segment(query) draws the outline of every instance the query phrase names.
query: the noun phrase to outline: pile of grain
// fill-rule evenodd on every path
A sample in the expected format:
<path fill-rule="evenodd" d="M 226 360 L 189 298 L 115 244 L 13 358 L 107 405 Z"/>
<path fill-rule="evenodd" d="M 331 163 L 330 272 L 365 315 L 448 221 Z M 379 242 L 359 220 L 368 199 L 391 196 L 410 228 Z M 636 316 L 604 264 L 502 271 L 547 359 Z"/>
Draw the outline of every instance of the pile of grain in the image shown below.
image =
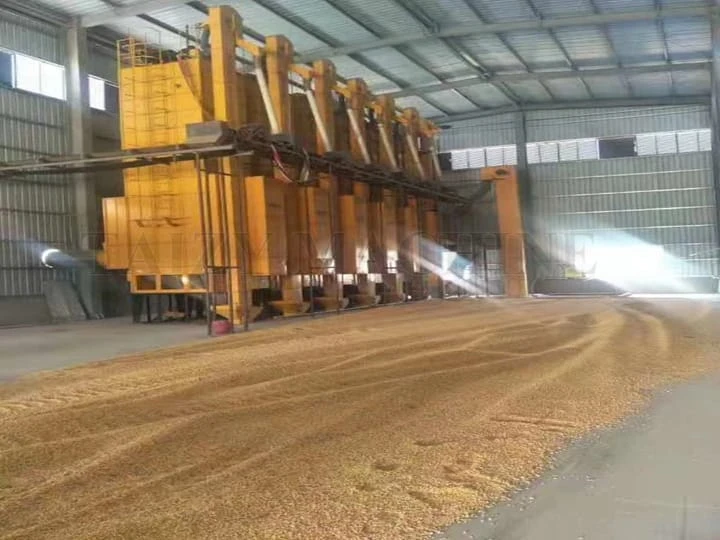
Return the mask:
<path fill-rule="evenodd" d="M 652 388 L 711 369 L 716 363 L 714 328 L 717 318 L 710 304 L 680 300 L 644 302 L 617 299 L 567 301 L 439 302 L 383 309 L 285 326 L 189 347 L 40 375 L 0 387 L 0 538 L 304 538 L 418 538 L 496 500 L 541 471 L 549 455 L 570 438 L 616 421 L 642 404 Z"/>

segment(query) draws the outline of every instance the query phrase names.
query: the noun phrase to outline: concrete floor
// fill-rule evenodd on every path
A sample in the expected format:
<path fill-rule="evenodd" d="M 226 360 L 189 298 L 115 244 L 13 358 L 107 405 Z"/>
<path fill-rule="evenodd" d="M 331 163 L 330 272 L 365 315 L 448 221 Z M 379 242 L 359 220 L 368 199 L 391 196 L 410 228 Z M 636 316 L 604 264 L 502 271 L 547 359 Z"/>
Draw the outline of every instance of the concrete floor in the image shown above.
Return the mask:
<path fill-rule="evenodd" d="M 202 339 L 207 335 L 204 321 L 143 324 L 133 324 L 127 317 L 94 321 L 13 328 L 0 328 L 0 381 L 6 381 L 33 372 L 57 369 L 163 347 L 173 346 Z"/>
<path fill-rule="evenodd" d="M 456 540 L 482 539 L 487 540 L 609 540 L 613 539 L 654 540 L 719 540 L 720 533 L 720 376 L 716 375 L 697 382 L 681 385 L 662 392 L 645 413 L 630 419 L 619 428 L 590 436 L 576 443 L 557 457 L 555 466 L 529 488 L 518 493 L 507 503 L 500 505 L 465 523 L 456 524 L 434 538 Z"/>
<path fill-rule="evenodd" d="M 99 320 L 68 323 L 13 327 L 0 327 L 0 382 L 5 382 L 23 375 L 39 371 L 61 369 L 95 361 L 107 360 L 119 356 L 179 345 L 207 338 L 206 321 L 138 323 L 134 325 L 129 317 Z M 261 321 L 250 325 L 251 330 L 296 323 L 305 320 L 311 320 L 310 316 L 300 316 Z M 316 313 L 315 318 L 336 317 L 336 312 Z M 342 314 L 362 311 L 368 308 L 343 310 Z M 396 305 L 388 305 L 381 309 L 392 309 Z M 238 327 L 237 332 L 243 331 Z"/>

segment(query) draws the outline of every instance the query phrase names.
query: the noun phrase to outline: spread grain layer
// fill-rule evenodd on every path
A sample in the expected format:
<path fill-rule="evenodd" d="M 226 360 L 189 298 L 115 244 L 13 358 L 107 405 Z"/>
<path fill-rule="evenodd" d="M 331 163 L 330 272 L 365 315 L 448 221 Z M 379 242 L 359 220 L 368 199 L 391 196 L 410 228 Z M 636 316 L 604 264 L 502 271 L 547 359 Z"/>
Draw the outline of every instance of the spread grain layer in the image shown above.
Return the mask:
<path fill-rule="evenodd" d="M 33 539 L 130 538 L 296 538 L 300 539 L 419 538 L 499 499 L 541 471 L 551 454 L 572 437 L 614 422 L 643 404 L 652 388 L 716 368 L 718 312 L 710 301 L 670 300 L 603 299 L 427 302 L 301 322 L 224 339 L 28 377 L 0 387 L 0 537 Z"/>

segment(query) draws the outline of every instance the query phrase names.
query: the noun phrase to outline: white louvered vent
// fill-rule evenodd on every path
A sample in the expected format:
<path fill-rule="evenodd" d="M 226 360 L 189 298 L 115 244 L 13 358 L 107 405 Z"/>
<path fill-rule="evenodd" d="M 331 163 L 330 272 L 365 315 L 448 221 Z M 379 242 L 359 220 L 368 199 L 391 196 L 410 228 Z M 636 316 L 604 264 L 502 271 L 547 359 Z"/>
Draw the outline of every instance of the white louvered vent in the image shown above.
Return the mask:
<path fill-rule="evenodd" d="M 540 163 L 539 147 L 537 143 L 528 143 L 526 146 L 527 156 L 527 160 L 528 164 L 533 164 Z"/>
<path fill-rule="evenodd" d="M 636 136 L 636 148 L 638 156 L 653 155 L 657 154 L 656 138 L 656 134 L 640 134 Z"/>
<path fill-rule="evenodd" d="M 558 161 L 558 142 L 544 142 L 539 144 L 539 148 L 540 160 L 543 163 L 550 163 Z"/>
<path fill-rule="evenodd" d="M 684 132 L 678 132 L 677 137 L 678 148 L 678 152 L 682 153 L 689 152 L 696 152 L 699 150 L 698 139 L 698 131 L 686 131 Z"/>
<path fill-rule="evenodd" d="M 487 153 L 487 166 L 497 166 L 504 165 L 503 160 L 503 147 L 489 147 L 486 149 Z"/>
<path fill-rule="evenodd" d="M 712 147 L 712 134 L 710 129 L 698 129 L 672 132 L 644 133 L 635 135 L 635 145 L 638 156 L 710 151 Z M 600 159 L 599 144 L 597 137 L 557 141 L 544 141 L 527 143 L 526 148 L 528 164 L 565 162 Z M 472 168 L 481 168 L 487 166 L 517 165 L 517 145 L 504 145 L 451 151 L 453 170 Z"/>
<path fill-rule="evenodd" d="M 505 165 L 517 165 L 517 145 L 509 145 L 503 147 L 503 160 Z"/>
<path fill-rule="evenodd" d="M 703 130 L 699 130 L 698 134 L 699 144 L 699 151 L 712 151 L 712 133 L 710 129 L 705 129 Z"/>
<path fill-rule="evenodd" d="M 578 161 L 578 141 L 560 141 L 559 144 L 559 157 L 560 161 Z"/>
<path fill-rule="evenodd" d="M 452 170 L 463 170 L 468 168 L 468 152 L 465 150 L 458 151 L 451 151 L 451 162 Z"/>
<path fill-rule="evenodd" d="M 472 169 L 481 168 L 486 166 L 485 153 L 485 148 L 477 148 L 475 149 L 470 149 L 468 152 L 468 166 Z"/>
<path fill-rule="evenodd" d="M 674 132 L 670 133 L 660 133 L 656 134 L 657 154 L 670 154 L 677 153 L 678 149 L 677 144 L 677 134 Z"/>
<path fill-rule="evenodd" d="M 582 139 L 578 141 L 578 160 L 592 160 L 599 159 L 598 139 Z"/>

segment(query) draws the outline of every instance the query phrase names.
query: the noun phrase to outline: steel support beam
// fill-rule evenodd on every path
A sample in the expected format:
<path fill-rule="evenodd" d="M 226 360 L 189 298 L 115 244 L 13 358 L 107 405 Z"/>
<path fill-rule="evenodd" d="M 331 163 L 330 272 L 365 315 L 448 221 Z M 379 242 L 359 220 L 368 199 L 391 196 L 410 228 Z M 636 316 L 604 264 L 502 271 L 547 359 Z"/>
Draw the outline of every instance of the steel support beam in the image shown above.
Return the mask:
<path fill-rule="evenodd" d="M 89 86 L 87 65 L 88 47 L 86 31 L 77 19 L 66 32 L 67 55 L 66 76 L 67 100 L 70 113 L 70 150 L 73 154 L 86 155 L 92 152 L 92 120 L 89 102 Z M 76 174 L 73 179 L 74 183 L 76 229 L 75 233 L 76 245 L 81 251 L 91 253 L 97 248 L 98 222 L 99 215 L 96 200 L 95 187 L 92 179 L 85 174 Z M 79 293 L 89 316 L 93 318 L 102 311 L 99 290 L 95 274 L 95 266 L 91 265 L 78 271 L 76 278 Z M 87 259 L 94 261 L 94 256 Z"/>
<path fill-rule="evenodd" d="M 517 157 L 517 174 L 521 213 L 524 235 L 525 252 L 526 256 L 527 288 L 529 292 L 535 276 L 535 260 L 533 256 L 532 240 L 534 228 L 532 196 L 532 183 L 527 157 L 527 133 L 525 112 L 521 111 L 515 114 L 515 137 Z"/>
<path fill-rule="evenodd" d="M 659 19 L 657 22 L 657 27 L 662 39 L 664 61 L 668 64 L 672 62 L 670 53 L 665 25 L 663 20 Z M 675 95 L 675 82 L 672 73 L 668 74 L 670 85 L 670 90 L 672 95 Z M 661 0 L 654 0 L 654 5 L 657 10 L 662 8 Z"/>
<path fill-rule="evenodd" d="M 610 34 L 606 24 L 602 24 L 599 28 L 603 34 L 608 44 L 610 50 L 614 57 L 617 67 L 622 68 L 623 66 L 622 62 Z M 619 75 L 630 97 L 635 97 L 634 91 L 627 76 L 623 75 Z M 594 12 L 597 15 L 601 14 L 595 0 L 588 0 L 588 1 Z"/>
<path fill-rule="evenodd" d="M 719 250 L 715 255 L 720 258 L 720 14 L 715 13 L 711 20 L 712 50 L 711 105 L 712 135 L 712 147 L 713 181 L 715 204 L 715 223 L 716 245 Z M 715 0 L 716 5 L 720 7 L 720 0 Z"/>
<path fill-rule="evenodd" d="M 410 32 L 381 39 L 331 48 L 317 50 L 301 57 L 301 61 L 311 61 L 321 58 L 326 58 L 415 42 L 472 35 L 493 34 L 526 30 L 546 30 L 552 28 L 587 26 L 621 22 L 644 21 L 676 17 L 709 17 L 718 7 L 685 7 L 645 10 L 602 13 L 579 16 L 504 22 L 479 25 L 474 23 L 451 26 L 432 32 Z"/>
<path fill-rule="evenodd" d="M 453 82 L 411 87 L 398 91 L 390 93 L 394 98 L 410 95 L 420 95 L 445 90 L 462 88 L 484 84 L 552 80 L 604 76 L 630 75 L 656 73 L 707 70 L 711 68 L 711 61 L 700 61 L 690 63 L 627 67 L 622 68 L 592 69 L 573 71 L 533 72 L 511 74 L 495 75 L 485 79 L 475 77 L 453 81 Z"/>
<path fill-rule="evenodd" d="M 695 96 L 683 96 L 660 98 L 636 98 L 568 101 L 549 103 L 524 105 L 520 110 L 526 112 L 549 110 L 570 110 L 615 107 L 641 107 L 664 106 L 695 105 L 710 106 L 710 96 L 704 95 Z M 490 109 L 473 111 L 461 114 L 430 118 L 435 124 L 444 124 L 466 120 L 490 117 L 505 114 L 518 112 L 518 107 L 501 107 Z"/>

